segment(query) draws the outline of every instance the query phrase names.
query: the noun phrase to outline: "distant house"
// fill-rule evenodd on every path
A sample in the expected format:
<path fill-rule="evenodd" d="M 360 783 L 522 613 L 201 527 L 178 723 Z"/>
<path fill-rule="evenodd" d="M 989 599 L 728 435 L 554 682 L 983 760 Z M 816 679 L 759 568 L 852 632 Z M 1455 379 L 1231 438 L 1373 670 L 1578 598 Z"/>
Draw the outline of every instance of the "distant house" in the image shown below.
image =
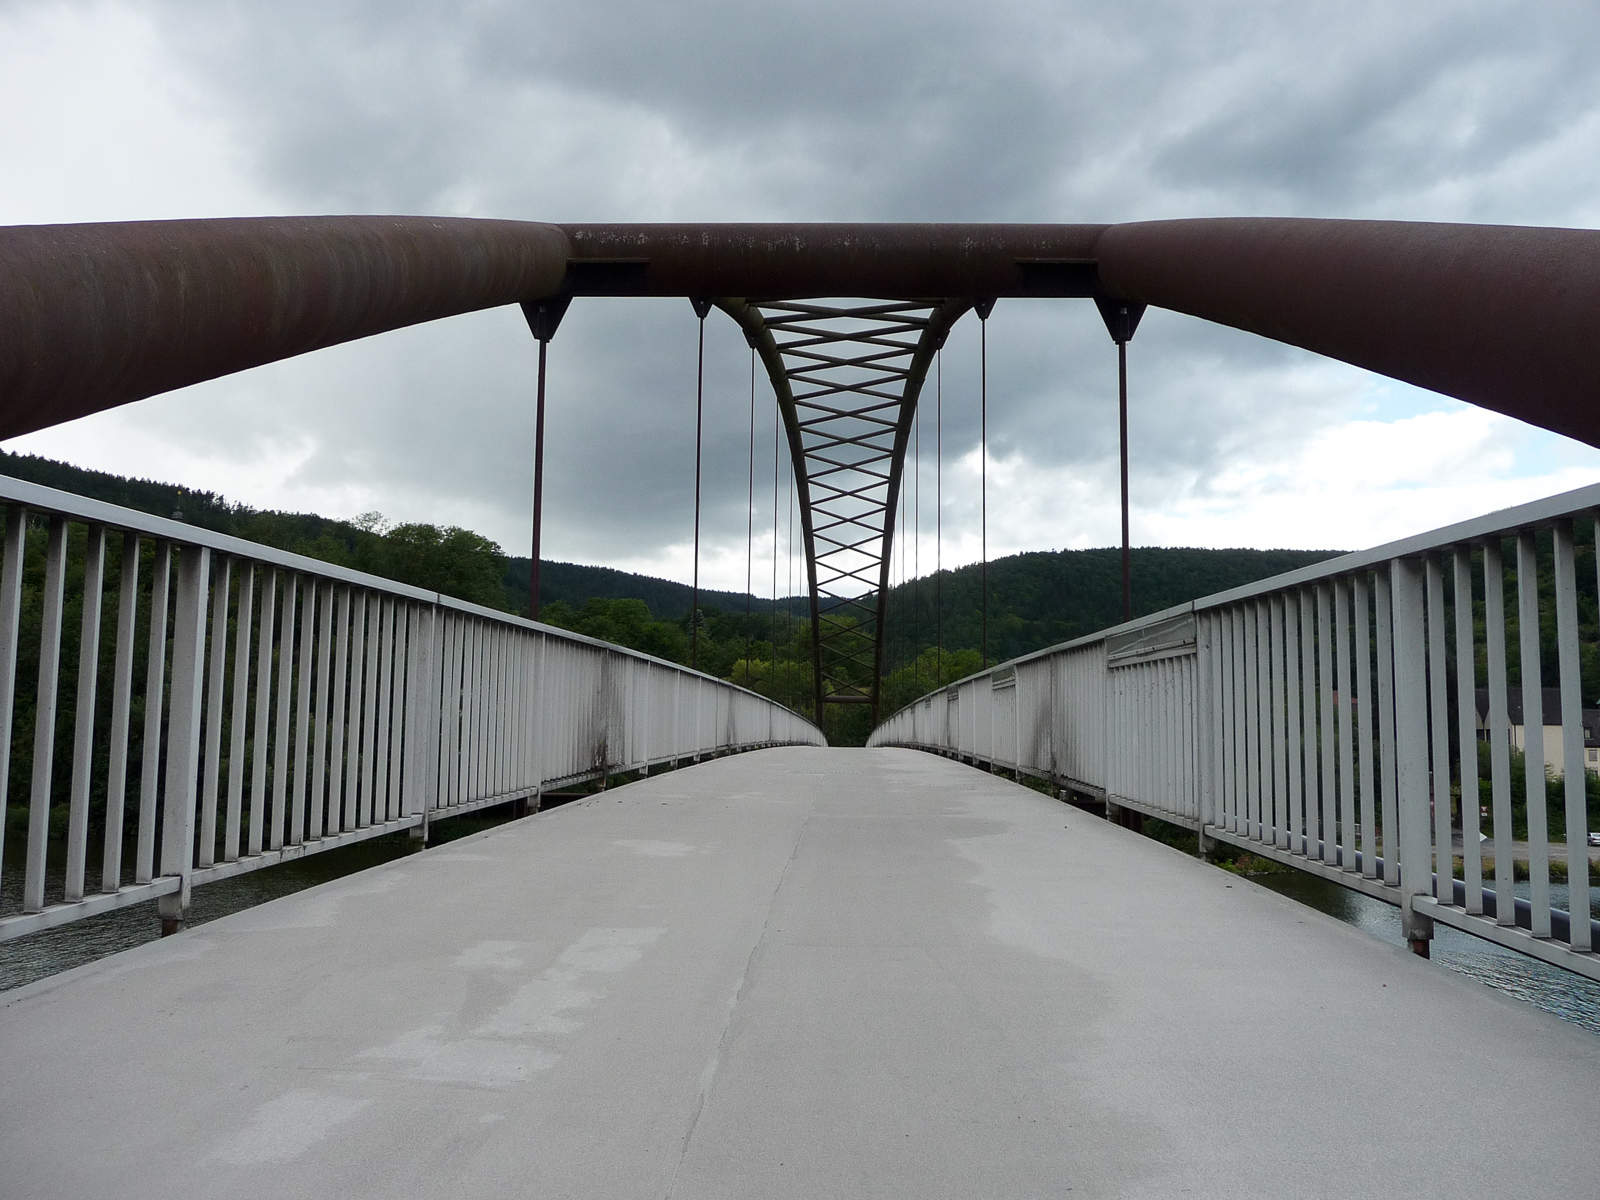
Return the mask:
<path fill-rule="evenodd" d="M 1542 693 L 1542 719 L 1545 760 L 1553 774 L 1558 777 L 1564 775 L 1564 741 L 1559 688 L 1543 688 Z M 1585 749 L 1584 754 L 1586 770 L 1600 770 L 1600 709 L 1583 709 L 1581 713 Z M 1507 688 L 1507 702 L 1511 746 L 1524 751 L 1526 744 L 1526 726 L 1523 688 Z M 1488 689 L 1476 689 L 1477 730 L 1480 741 L 1488 739 Z"/>

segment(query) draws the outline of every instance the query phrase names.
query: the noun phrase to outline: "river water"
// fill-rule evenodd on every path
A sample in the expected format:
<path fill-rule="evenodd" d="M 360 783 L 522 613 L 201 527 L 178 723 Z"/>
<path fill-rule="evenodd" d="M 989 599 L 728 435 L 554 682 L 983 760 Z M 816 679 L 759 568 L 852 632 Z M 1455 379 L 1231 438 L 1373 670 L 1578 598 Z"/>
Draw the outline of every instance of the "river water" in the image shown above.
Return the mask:
<path fill-rule="evenodd" d="M 1436 922 L 1431 959 L 1600 1035 L 1600 984 Z M 1404 946 L 1399 908 L 1324 879 L 1295 870 L 1289 873 L 1254 876 L 1253 881 L 1353 925 L 1380 940 Z M 1552 906 L 1565 909 L 1568 901 L 1566 884 L 1551 884 Z M 1527 898 L 1528 884 L 1516 884 L 1517 895 Z M 1592 903 L 1595 916 L 1600 917 L 1600 894 Z"/>
<path fill-rule="evenodd" d="M 147 902 L 0 943 L 0 993 L 154 939 L 161 935 L 154 902 Z M 188 923 L 197 925 L 412 853 L 408 833 L 402 832 L 297 859 L 289 863 L 254 871 L 194 889 Z M 0 879 L 0 916 L 20 912 L 26 838 L 7 837 L 4 872 Z M 436 823 L 431 830 L 431 841 L 436 845 L 510 820 L 508 809 L 484 811 Z M 46 873 L 47 896 L 60 894 L 64 867 L 62 847 L 53 846 Z M 90 879 L 98 879 L 98 866 L 91 863 Z"/>

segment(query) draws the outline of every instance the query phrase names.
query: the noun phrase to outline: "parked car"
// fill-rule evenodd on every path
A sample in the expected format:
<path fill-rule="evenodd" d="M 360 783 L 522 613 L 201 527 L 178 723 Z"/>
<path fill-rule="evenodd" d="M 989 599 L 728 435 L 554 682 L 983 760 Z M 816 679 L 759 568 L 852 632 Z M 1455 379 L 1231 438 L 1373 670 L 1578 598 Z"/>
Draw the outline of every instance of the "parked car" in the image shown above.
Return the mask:
<path fill-rule="evenodd" d="M 1588 835 L 1588 845 L 1592 847 L 1600 847 L 1600 832 L 1590 832 Z"/>

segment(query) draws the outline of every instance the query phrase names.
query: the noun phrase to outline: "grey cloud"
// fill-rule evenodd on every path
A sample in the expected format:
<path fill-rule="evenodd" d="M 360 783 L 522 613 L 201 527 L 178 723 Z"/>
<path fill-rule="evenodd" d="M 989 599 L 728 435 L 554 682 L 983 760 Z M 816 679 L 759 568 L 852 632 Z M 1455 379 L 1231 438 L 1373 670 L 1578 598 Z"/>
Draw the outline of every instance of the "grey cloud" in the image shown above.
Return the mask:
<path fill-rule="evenodd" d="M 1590 5 L 1267 3 L 819 3 L 799 5 L 282 0 L 197 7 L 168 0 L 129 0 L 151 13 L 216 110 L 234 127 L 266 186 L 308 211 L 444 211 L 539 219 L 979 219 L 1093 220 L 1256 212 L 1576 223 L 1596 213 L 1594 153 L 1549 157 L 1600 111 L 1600 82 L 1587 61 L 1600 18 Z M 471 316 L 206 386 L 200 437 L 265 439 L 304 429 L 317 443 L 300 476 L 309 483 L 356 478 L 415 507 L 487 513 L 488 531 L 516 550 L 527 526 L 533 345 L 514 312 Z M 683 302 L 590 301 L 575 306 L 552 347 L 548 545 L 565 556 L 611 562 L 687 538 L 692 510 L 694 319 Z M 1355 377 L 1332 370 L 1308 392 L 1294 384 L 1313 360 L 1272 343 L 1171 315 L 1151 314 L 1132 348 L 1134 466 L 1149 487 L 1202 487 L 1245 447 L 1289 446 L 1350 413 Z M 991 321 L 991 442 L 994 453 L 1101 473 L 1115 449 L 1115 352 L 1089 305 L 1009 301 Z M 748 352 L 729 323 L 708 322 L 707 541 L 732 546 L 745 537 Z M 946 352 L 946 459 L 976 442 L 976 323 L 968 318 Z M 770 432 L 771 398 L 763 383 L 758 422 Z"/>

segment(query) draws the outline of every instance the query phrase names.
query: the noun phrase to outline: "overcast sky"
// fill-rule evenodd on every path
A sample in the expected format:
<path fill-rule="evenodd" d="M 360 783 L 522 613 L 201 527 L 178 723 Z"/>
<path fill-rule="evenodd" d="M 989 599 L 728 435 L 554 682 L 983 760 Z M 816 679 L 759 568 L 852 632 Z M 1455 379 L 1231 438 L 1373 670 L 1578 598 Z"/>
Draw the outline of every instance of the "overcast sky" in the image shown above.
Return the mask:
<path fill-rule="evenodd" d="M 319 213 L 420 213 L 549 220 L 914 220 L 1101 221 L 1219 215 L 1366 217 L 1595 227 L 1600 221 L 1600 5 L 1582 2 L 1405 4 L 1177 0 L 1167 3 L 521 3 L 418 0 L 0 1 L 0 224 Z M 1130 348 L 1135 544 L 1355 548 L 1600 479 L 1600 452 L 1478 409 L 1237 332 L 1153 310 Z M 10 442 L 6 447 L 218 491 L 256 506 L 466 525 L 527 553 L 535 347 L 517 310 L 496 310 L 374 338 L 174 393 Z M 580 300 L 551 346 L 546 555 L 688 578 L 692 529 L 695 318 L 686 300 Z M 990 320 L 990 553 L 1112 544 L 1117 539 L 1115 351 L 1088 302 L 1003 300 Z M 705 581 L 744 587 L 749 350 L 729 320 L 710 320 Z M 943 366 L 945 565 L 977 557 L 977 323 L 969 317 L 952 335 Z M 758 401 L 757 526 L 771 536 L 772 404 L 764 383 Z M 932 386 L 925 395 L 921 564 L 933 561 Z"/>

